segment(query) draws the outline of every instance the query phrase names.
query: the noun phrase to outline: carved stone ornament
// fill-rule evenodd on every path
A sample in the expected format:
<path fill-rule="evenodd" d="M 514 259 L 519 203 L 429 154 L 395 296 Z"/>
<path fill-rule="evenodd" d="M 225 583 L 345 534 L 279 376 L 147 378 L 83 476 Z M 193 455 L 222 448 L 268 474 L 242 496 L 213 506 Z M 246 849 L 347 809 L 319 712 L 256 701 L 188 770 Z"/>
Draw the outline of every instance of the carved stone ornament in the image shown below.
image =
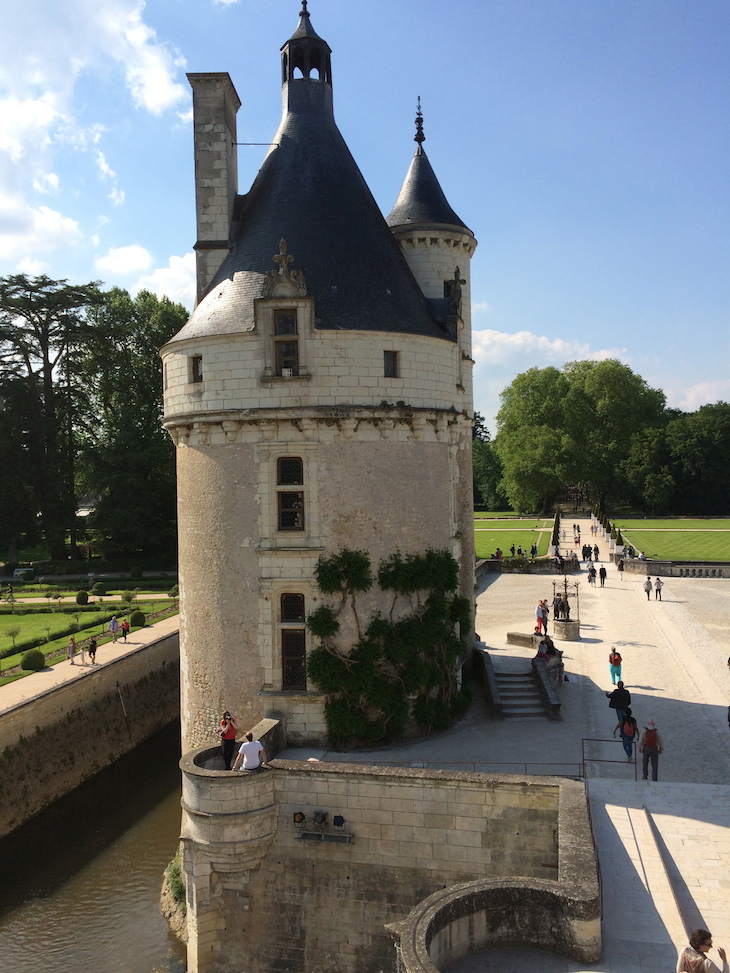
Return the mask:
<path fill-rule="evenodd" d="M 465 279 L 461 278 L 460 272 L 460 268 L 456 265 L 454 279 L 449 281 L 449 313 L 461 318 L 462 292 L 461 285 L 466 283 Z"/>
<path fill-rule="evenodd" d="M 305 297 L 307 293 L 305 277 L 301 271 L 289 269 L 289 264 L 294 260 L 293 256 L 288 254 L 286 241 L 282 238 L 279 244 L 279 253 L 273 256 L 273 261 L 278 264 L 278 270 L 271 270 L 266 273 L 262 284 L 261 293 L 261 298 L 294 297 Z"/>

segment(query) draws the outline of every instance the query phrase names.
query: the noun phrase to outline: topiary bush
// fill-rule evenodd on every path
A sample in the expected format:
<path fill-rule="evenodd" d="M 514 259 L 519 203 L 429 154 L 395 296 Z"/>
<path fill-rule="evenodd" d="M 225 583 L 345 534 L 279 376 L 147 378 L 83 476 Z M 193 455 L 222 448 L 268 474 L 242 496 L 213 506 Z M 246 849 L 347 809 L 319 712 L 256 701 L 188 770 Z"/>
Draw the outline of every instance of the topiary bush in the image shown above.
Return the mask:
<path fill-rule="evenodd" d="M 130 617 L 130 625 L 134 627 L 144 627 L 146 620 L 144 613 L 140 610 L 135 610 Z"/>
<path fill-rule="evenodd" d="M 91 592 L 94 596 L 99 597 L 104 597 L 106 594 L 106 585 L 102 582 L 97 582 L 92 586 Z"/>
<path fill-rule="evenodd" d="M 30 649 L 22 656 L 21 663 L 21 669 L 28 671 L 40 671 L 44 669 L 46 665 L 46 660 L 44 654 L 38 649 Z"/>
<path fill-rule="evenodd" d="M 75 598 L 77 605 L 83 606 L 88 604 L 89 596 L 87 591 L 83 590 L 78 590 Z"/>

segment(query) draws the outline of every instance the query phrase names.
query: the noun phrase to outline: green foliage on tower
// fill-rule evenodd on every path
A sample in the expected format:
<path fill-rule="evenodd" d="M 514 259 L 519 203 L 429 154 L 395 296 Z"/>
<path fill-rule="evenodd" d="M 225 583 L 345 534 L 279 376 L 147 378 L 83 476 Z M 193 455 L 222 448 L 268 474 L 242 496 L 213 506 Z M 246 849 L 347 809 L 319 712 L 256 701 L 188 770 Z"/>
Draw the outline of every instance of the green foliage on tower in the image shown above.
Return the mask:
<path fill-rule="evenodd" d="M 365 552 L 345 549 L 329 558 L 320 558 L 315 574 L 323 594 L 340 594 L 338 606 L 321 606 L 307 618 L 307 626 L 319 643 L 308 658 L 308 676 L 327 696 L 325 711 L 330 741 L 334 746 L 370 745 L 401 738 L 412 722 L 425 732 L 446 729 L 468 704 L 468 696 L 457 688 L 455 665 L 465 650 L 464 634 L 469 630 L 471 615 L 470 601 L 457 595 L 459 565 L 448 551 L 429 550 L 421 555 L 395 553 L 380 563 L 376 574 L 382 602 L 389 596 L 388 616 L 376 611 L 364 625 L 357 610 L 357 593 L 369 591 L 374 584 L 369 557 Z M 341 631 L 340 617 L 349 605 L 355 625 L 358 640 L 348 648 L 337 642 Z"/>

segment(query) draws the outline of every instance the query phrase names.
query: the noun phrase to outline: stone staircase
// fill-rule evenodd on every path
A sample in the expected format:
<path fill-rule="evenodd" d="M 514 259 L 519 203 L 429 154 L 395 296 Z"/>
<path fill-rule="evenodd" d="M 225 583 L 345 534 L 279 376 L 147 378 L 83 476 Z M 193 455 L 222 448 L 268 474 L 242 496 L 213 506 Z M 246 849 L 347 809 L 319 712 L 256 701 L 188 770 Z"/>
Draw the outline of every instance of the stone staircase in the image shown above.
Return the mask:
<path fill-rule="evenodd" d="M 502 716 L 508 719 L 533 720 L 547 718 L 544 706 L 530 669 L 520 671 L 495 669 L 495 675 L 502 702 Z"/>

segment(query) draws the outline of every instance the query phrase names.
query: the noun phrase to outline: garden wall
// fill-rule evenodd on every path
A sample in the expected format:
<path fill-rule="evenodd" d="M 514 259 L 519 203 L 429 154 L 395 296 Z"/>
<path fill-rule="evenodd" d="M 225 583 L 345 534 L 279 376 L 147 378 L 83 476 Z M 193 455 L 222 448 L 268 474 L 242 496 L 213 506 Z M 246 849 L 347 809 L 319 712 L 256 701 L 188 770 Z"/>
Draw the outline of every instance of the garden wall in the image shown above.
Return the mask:
<path fill-rule="evenodd" d="M 101 665 L 86 677 L 61 685 L 5 711 L 0 716 L 0 837 L 5 835 L 100 771 L 177 718 L 179 714 L 179 662 L 177 633 L 173 633 L 120 658 Z"/>

